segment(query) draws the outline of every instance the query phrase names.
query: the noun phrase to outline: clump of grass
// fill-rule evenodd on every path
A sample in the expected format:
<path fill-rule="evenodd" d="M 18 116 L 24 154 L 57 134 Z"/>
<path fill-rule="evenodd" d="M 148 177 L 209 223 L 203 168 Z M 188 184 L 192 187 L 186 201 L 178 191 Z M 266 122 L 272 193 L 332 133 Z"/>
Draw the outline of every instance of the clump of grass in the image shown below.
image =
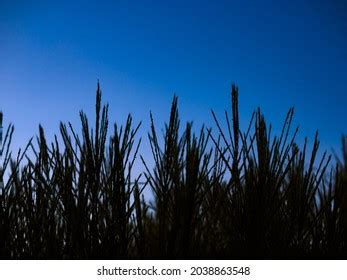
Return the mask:
<path fill-rule="evenodd" d="M 56 136 L 54 142 L 48 146 L 43 129 L 40 125 L 37 141 L 37 149 L 33 144 L 29 144 L 35 156 L 31 158 L 27 157 L 27 163 L 19 170 L 19 160 L 11 162 L 11 177 L 7 184 L 3 193 L 2 204 L 2 222 L 5 239 L 4 250 L 1 256 L 14 258 L 130 258 L 133 253 L 133 236 L 137 230 L 136 222 L 133 218 L 138 197 L 134 195 L 134 185 L 132 181 L 131 173 L 140 143 L 134 139 L 139 125 L 132 129 L 132 117 L 128 117 L 125 127 L 118 128 L 116 124 L 108 142 L 108 106 L 101 107 L 101 92 L 98 84 L 96 99 L 96 115 L 95 130 L 90 128 L 87 116 L 81 111 L 82 134 L 78 135 L 70 124 L 60 124 L 62 145 Z M 6 164 L 11 154 L 5 157 Z M 139 178 L 134 178 L 136 187 Z M 10 135 L 13 130 L 11 126 Z"/>
<path fill-rule="evenodd" d="M 227 130 L 228 134 L 224 133 L 219 122 L 213 112 L 220 136 L 226 145 L 225 153 L 219 150 L 231 176 L 225 187 L 229 198 L 226 202 L 225 216 L 220 219 L 226 232 L 222 233 L 229 239 L 226 243 L 226 251 L 231 253 L 229 257 L 254 258 L 314 257 L 312 242 L 317 239 L 314 231 L 316 219 L 319 211 L 316 200 L 318 192 L 323 184 L 325 172 L 330 160 L 325 154 L 318 164 L 318 169 L 314 171 L 319 144 L 317 134 L 314 144 L 308 167 L 306 163 L 306 157 L 307 141 L 301 152 L 294 140 L 298 131 L 298 127 L 290 137 L 291 126 L 294 110 L 290 109 L 285 119 L 281 135 L 272 137 L 272 127 L 267 125 L 264 118 L 259 109 L 252 117 L 249 128 L 244 134 L 239 130 L 238 115 L 238 88 L 232 87 L 232 126 L 226 113 Z M 239 138 L 242 144 L 239 148 Z M 253 124 L 254 130 L 250 132 Z"/>
<path fill-rule="evenodd" d="M 152 115 L 151 116 L 151 131 L 149 135 L 150 144 L 155 164 L 153 171 L 147 166 L 145 159 L 141 158 L 146 169 L 145 175 L 154 194 L 155 200 L 154 210 L 155 214 L 150 221 L 150 225 L 155 227 L 156 231 L 150 233 L 154 242 L 150 245 L 153 253 L 153 257 L 168 258 L 186 258 L 195 256 L 200 244 L 200 237 L 197 228 L 202 219 L 200 211 L 201 205 L 203 198 L 203 187 L 208 174 L 208 167 L 210 160 L 211 152 L 206 152 L 208 142 L 208 138 L 203 127 L 197 137 L 192 131 L 192 123 L 187 123 L 181 136 L 179 134 L 180 124 L 177 105 L 177 97 L 174 97 L 172 104 L 169 123 L 165 126 L 164 139 L 164 147 L 161 149 L 158 139 Z"/>

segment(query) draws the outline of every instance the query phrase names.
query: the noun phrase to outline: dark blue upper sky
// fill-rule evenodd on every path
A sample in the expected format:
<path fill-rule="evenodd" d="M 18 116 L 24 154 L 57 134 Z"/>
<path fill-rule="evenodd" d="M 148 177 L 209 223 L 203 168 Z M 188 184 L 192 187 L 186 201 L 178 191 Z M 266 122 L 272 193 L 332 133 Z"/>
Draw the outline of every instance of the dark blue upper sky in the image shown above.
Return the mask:
<path fill-rule="evenodd" d="M 6 121 L 14 122 L 16 128 L 15 145 L 23 145 L 29 137 L 36 134 L 39 122 L 45 127 L 49 135 L 58 132 L 59 120 L 78 123 L 78 110 L 83 109 L 91 114 L 94 109 L 96 81 L 100 80 L 104 98 L 110 105 L 111 120 L 123 122 L 127 113 L 132 113 L 136 121 L 145 120 L 141 133 L 148 131 L 149 110 L 153 111 L 158 124 L 167 119 L 173 92 L 178 95 L 183 120 L 193 120 L 198 128 L 203 123 L 212 125 L 211 108 L 222 117 L 223 110 L 230 108 L 230 90 L 232 81 L 239 85 L 241 122 L 246 124 L 255 108 L 260 106 L 269 121 L 279 128 L 289 107 L 296 106 L 295 123 L 301 126 L 300 138 L 307 136 L 312 140 L 315 130 L 319 130 L 324 149 L 339 148 L 340 136 L 347 132 L 345 110 L 347 103 L 346 87 L 347 73 L 347 2 L 343 0 L 321 1 L 96 1 L 29 1 L 1 0 L 0 5 L 0 109 L 4 111 Z"/>

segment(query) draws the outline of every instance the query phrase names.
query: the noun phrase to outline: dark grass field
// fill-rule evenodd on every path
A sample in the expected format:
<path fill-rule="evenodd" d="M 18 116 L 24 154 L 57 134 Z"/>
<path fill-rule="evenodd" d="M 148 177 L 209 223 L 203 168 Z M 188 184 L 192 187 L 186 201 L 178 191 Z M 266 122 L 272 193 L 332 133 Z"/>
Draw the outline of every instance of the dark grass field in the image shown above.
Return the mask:
<path fill-rule="evenodd" d="M 99 84 L 96 95 L 96 121 L 94 125 L 89 124 L 86 114 L 80 112 L 82 131 L 77 131 L 69 124 L 60 124 L 60 136 L 48 142 L 41 126 L 36 141 L 30 141 L 18 155 L 10 153 L 13 125 L 4 130 L 1 162 L 4 181 L 0 191 L 0 258 L 5 259 L 347 259 L 347 138 L 342 139 L 342 154 L 332 157 L 325 153 L 320 159 L 318 135 L 313 143 L 296 143 L 297 130 L 291 127 L 294 110 L 290 109 L 284 122 L 282 132 L 275 136 L 260 110 L 256 110 L 246 131 L 239 131 L 238 87 L 232 86 L 231 113 L 221 120 L 212 112 L 217 128 L 214 132 L 204 126 L 197 134 L 190 123 L 180 123 L 176 96 L 173 100 L 169 119 L 163 130 L 157 128 L 152 117 L 148 137 L 155 165 L 147 164 L 147 159 L 140 156 L 139 151 L 141 135 L 136 134 L 140 124 L 134 124 L 130 115 L 123 126 L 109 123 L 107 106 L 102 106 Z M 143 165 L 143 173 L 138 176 L 134 172 L 135 159 Z M 144 190 L 151 190 L 153 197 L 151 201 L 143 196 Z"/>

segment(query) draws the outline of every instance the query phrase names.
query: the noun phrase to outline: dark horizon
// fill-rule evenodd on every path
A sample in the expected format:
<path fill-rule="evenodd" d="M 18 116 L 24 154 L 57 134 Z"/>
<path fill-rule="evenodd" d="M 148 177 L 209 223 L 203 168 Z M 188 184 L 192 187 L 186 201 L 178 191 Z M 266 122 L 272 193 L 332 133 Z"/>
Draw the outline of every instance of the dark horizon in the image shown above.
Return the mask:
<path fill-rule="evenodd" d="M 48 144 L 43 127 L 39 129 L 38 146 L 33 158 L 25 157 L 25 151 L 12 160 L 8 149 L 9 137 L 3 144 L 5 151 L 0 170 L 9 170 L 8 178 L 1 179 L 0 200 L 0 258 L 7 259 L 236 259 L 347 259 L 347 136 L 344 140 L 342 160 L 333 170 L 329 168 L 330 156 L 318 156 L 319 139 L 315 138 L 312 151 L 297 146 L 294 141 L 296 132 L 290 133 L 294 110 L 288 112 L 279 137 L 270 136 L 268 123 L 259 110 L 255 115 L 250 130 L 243 131 L 240 126 L 237 86 L 232 86 L 231 115 L 224 121 L 214 116 L 218 130 L 216 134 L 204 129 L 198 134 L 194 133 L 190 124 L 181 125 L 176 96 L 173 100 L 168 123 L 161 136 L 156 126 L 152 121 L 149 137 L 153 166 L 148 163 L 149 158 L 142 157 L 144 185 L 134 169 L 140 143 L 137 139 L 138 125 L 134 124 L 130 116 L 122 126 L 115 126 L 110 138 L 107 137 L 108 125 L 108 106 L 102 106 L 100 87 L 98 83 L 96 98 L 94 126 L 86 114 L 81 114 L 81 132 L 71 125 L 61 125 L 60 130 L 63 143 Z M 145 194 L 149 189 L 153 195 L 153 201 L 146 199 Z M 228 125 L 222 129 L 222 122 Z"/>

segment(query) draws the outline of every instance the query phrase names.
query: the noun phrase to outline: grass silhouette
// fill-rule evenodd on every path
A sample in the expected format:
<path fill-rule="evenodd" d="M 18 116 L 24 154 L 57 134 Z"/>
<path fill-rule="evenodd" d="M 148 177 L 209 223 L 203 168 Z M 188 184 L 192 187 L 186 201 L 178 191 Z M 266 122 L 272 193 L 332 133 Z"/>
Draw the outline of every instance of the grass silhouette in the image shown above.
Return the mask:
<path fill-rule="evenodd" d="M 342 159 L 336 158 L 336 165 L 331 167 L 331 157 L 326 154 L 318 160 L 319 141 L 317 134 L 310 154 L 306 140 L 301 149 L 295 141 L 298 130 L 290 132 L 294 109 L 289 110 L 280 135 L 274 136 L 259 108 L 254 114 L 246 131 L 240 131 L 238 105 L 238 87 L 232 86 L 232 116 L 225 115 L 226 130 L 213 111 L 212 115 L 217 127 L 217 133 L 202 126 L 199 135 L 193 132 L 192 123 L 186 123 L 182 129 L 178 113 L 177 96 L 173 99 L 169 121 L 165 126 L 162 143 L 158 136 L 152 115 L 150 131 L 148 136 L 155 166 L 149 166 L 141 156 L 144 169 L 142 174 L 134 179 L 133 168 L 141 142 L 137 135 L 140 124 L 134 126 L 130 114 L 124 126 L 113 125 L 113 131 L 109 133 L 108 106 L 101 105 L 101 91 L 98 83 L 96 95 L 96 121 L 92 128 L 85 113 L 79 113 L 83 130 L 79 133 L 69 124 L 60 124 L 61 143 L 56 136 L 52 143 L 47 142 L 43 129 L 40 125 L 36 145 L 31 141 L 15 158 L 11 153 L 10 144 L 13 133 L 13 124 L 8 127 L 1 147 L 2 161 L 1 178 L 6 170 L 10 174 L 0 189 L 0 256 L 4 259 L 206 259 L 314 259 L 318 258 L 337 259 L 347 258 L 347 138 L 343 137 Z M 154 197 L 153 202 L 146 201 L 142 195 L 144 188 L 151 188 Z M 29 148 L 35 156 L 26 156 Z M 140 184 L 140 177 L 145 178 L 144 184 Z"/>

